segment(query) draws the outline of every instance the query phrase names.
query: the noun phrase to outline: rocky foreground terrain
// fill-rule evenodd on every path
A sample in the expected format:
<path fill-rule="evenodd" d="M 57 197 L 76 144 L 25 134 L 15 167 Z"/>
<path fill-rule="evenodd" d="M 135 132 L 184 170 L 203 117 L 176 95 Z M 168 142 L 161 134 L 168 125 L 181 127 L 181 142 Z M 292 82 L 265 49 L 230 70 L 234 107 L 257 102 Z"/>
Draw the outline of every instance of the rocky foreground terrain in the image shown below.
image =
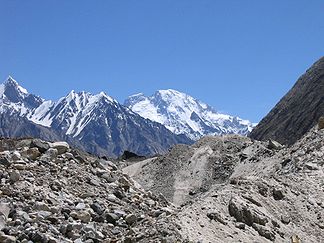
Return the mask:
<path fill-rule="evenodd" d="M 291 147 L 284 147 L 275 141 L 261 142 L 244 137 L 237 136 L 205 137 L 192 146 L 177 145 L 166 155 L 142 161 L 124 168 L 124 172 L 130 175 L 142 185 L 145 189 L 164 194 L 167 199 L 177 205 L 179 210 L 176 221 L 180 226 L 180 233 L 184 239 L 193 242 L 291 242 L 295 243 L 306 242 L 324 242 L 324 175 L 323 170 L 324 160 L 324 130 L 313 129 Z"/>
<path fill-rule="evenodd" d="M 179 226 L 174 221 L 174 207 L 166 201 L 162 195 L 146 192 L 135 185 L 132 179 L 122 173 L 113 162 L 102 158 L 95 157 L 71 148 L 64 142 L 50 143 L 37 139 L 0 139 L 0 243 L 23 242 L 57 243 L 62 242 L 88 243 L 99 242 L 176 242 L 183 242 L 178 230 Z"/>
<path fill-rule="evenodd" d="M 192 146 L 177 145 L 165 155 L 147 159 L 136 158 L 132 161 L 112 161 L 91 155 L 72 148 L 65 142 L 50 143 L 37 139 L 0 139 L 0 242 L 39 242 L 50 243 L 67 242 L 86 243 L 107 242 L 188 242 L 199 243 L 254 242 L 322 242 L 324 238 L 324 160 L 324 130 L 315 127 L 296 143 L 289 147 L 285 147 L 274 141 L 261 142 L 236 135 L 230 135 L 219 137 L 205 137 Z"/>

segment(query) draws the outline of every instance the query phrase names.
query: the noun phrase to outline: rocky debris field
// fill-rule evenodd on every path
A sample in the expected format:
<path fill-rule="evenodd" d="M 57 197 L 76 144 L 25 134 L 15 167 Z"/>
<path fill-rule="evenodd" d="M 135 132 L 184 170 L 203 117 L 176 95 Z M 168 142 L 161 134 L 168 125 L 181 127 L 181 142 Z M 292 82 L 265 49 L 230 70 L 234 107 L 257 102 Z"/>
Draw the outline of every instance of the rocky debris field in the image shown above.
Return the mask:
<path fill-rule="evenodd" d="M 134 177 L 145 189 L 163 193 L 166 198 L 178 205 L 179 212 L 176 216 L 176 221 L 180 226 L 180 233 L 185 240 L 193 242 L 279 242 L 304 243 L 324 242 L 324 174 L 323 170 L 324 160 L 324 130 L 313 129 L 291 147 L 284 147 L 275 141 L 261 142 L 238 136 L 210 137 L 205 137 L 192 146 L 176 146 L 166 155 L 134 164 L 124 168 L 125 172 Z"/>
<path fill-rule="evenodd" d="M 120 171 L 114 163 L 108 160 L 92 156 L 86 153 L 73 149 L 65 142 L 48 143 L 38 139 L 0 139 L 0 243 L 23 242 L 35 242 L 48 243 L 71 242 L 79 243 L 114 242 L 183 242 L 179 230 L 179 225 L 174 222 L 175 218 L 174 207 L 161 195 L 147 192 L 136 186 L 132 179 Z"/>
<path fill-rule="evenodd" d="M 47 142 L 37 139 L 0 139 L 0 242 L 49 243 L 71 242 L 76 243 L 116 243 L 151 242 L 224 243 L 231 242 L 256 243 L 277 242 L 304 243 L 323 242 L 324 236 L 324 140 L 324 129 L 314 128 L 293 145 L 288 148 L 274 141 L 261 142 L 235 135 L 230 135 L 219 137 L 204 137 L 192 146 L 182 145 L 174 146 L 166 155 L 145 159 L 114 161 L 94 156 L 72 148 L 65 142 Z"/>

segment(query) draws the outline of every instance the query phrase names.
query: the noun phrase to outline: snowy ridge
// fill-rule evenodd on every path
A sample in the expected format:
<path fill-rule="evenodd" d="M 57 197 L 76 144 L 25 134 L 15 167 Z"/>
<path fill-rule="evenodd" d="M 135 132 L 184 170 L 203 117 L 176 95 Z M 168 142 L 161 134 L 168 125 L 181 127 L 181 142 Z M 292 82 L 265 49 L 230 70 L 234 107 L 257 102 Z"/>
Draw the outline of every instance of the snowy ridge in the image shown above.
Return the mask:
<path fill-rule="evenodd" d="M 212 107 L 184 93 L 171 89 L 166 90 L 159 90 L 154 95 L 147 97 L 141 93 L 130 96 L 124 103 L 129 108 L 143 117 L 160 123 L 166 126 L 171 131 L 177 134 L 185 134 L 190 138 L 195 140 L 205 135 L 236 134 L 246 135 L 253 129 L 253 124 L 249 121 L 236 117 L 216 112 Z"/>
<path fill-rule="evenodd" d="M 37 96 L 28 93 L 26 89 L 21 87 L 10 75 L 3 84 L 0 84 L 0 112 L 3 113 L 5 112 L 16 113 L 39 125 L 47 127 L 52 127 L 53 123 L 59 124 L 63 124 L 62 128 L 61 128 L 66 135 L 70 135 L 74 137 L 78 136 L 80 133 L 89 122 L 95 118 L 92 114 L 100 102 L 112 103 L 116 108 L 117 101 L 102 92 L 96 95 L 93 95 L 84 91 L 77 93 L 73 90 L 66 96 L 61 98 L 56 102 L 49 100 L 44 100 Z"/>
<path fill-rule="evenodd" d="M 66 135 L 70 135 L 74 137 L 78 136 L 83 129 L 87 126 L 87 124 L 95 118 L 93 114 L 97 107 L 101 102 L 111 103 L 115 105 L 116 101 L 112 98 L 107 95 L 103 92 L 96 95 L 93 95 L 84 91 L 77 93 L 73 90 L 66 96 L 59 99 L 58 102 L 47 101 L 37 108 L 33 113 L 29 115 L 28 119 L 32 121 L 37 124 L 45 126 L 50 127 L 52 126 L 53 122 L 64 125 L 62 127 Z"/>

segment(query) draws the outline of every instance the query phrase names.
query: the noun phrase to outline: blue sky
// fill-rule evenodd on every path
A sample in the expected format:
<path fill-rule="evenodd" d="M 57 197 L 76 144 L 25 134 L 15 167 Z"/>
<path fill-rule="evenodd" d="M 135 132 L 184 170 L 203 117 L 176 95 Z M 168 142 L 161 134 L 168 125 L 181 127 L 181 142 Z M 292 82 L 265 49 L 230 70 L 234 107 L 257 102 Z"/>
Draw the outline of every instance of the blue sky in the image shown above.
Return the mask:
<path fill-rule="evenodd" d="M 265 1 L 255 0 L 127 0 L 68 0 L 0 0 L 0 79 L 4 79 L 10 74 L 23 86 L 31 92 L 48 99 L 57 99 L 73 89 L 77 91 L 85 90 L 94 93 L 104 91 L 121 102 L 128 96 L 135 93 L 142 92 L 148 95 L 159 89 L 173 88 L 187 93 L 211 105 L 219 110 L 257 122 L 266 114 L 292 86 L 300 75 L 324 53 L 324 1 L 278 0 Z"/>

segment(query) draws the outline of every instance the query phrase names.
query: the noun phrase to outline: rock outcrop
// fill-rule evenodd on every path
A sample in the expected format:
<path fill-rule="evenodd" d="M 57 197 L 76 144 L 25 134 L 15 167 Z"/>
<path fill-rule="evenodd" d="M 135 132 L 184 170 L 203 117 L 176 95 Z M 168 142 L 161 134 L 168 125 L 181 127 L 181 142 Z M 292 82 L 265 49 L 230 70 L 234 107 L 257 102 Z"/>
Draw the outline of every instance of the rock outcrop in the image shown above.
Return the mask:
<path fill-rule="evenodd" d="M 283 144 L 291 145 L 299 139 L 315 125 L 316 125 L 320 117 L 324 115 L 324 57 L 322 57 L 309 69 L 301 76 L 293 87 L 262 120 L 252 131 L 249 136 L 254 139 L 261 140 L 273 139 Z"/>

